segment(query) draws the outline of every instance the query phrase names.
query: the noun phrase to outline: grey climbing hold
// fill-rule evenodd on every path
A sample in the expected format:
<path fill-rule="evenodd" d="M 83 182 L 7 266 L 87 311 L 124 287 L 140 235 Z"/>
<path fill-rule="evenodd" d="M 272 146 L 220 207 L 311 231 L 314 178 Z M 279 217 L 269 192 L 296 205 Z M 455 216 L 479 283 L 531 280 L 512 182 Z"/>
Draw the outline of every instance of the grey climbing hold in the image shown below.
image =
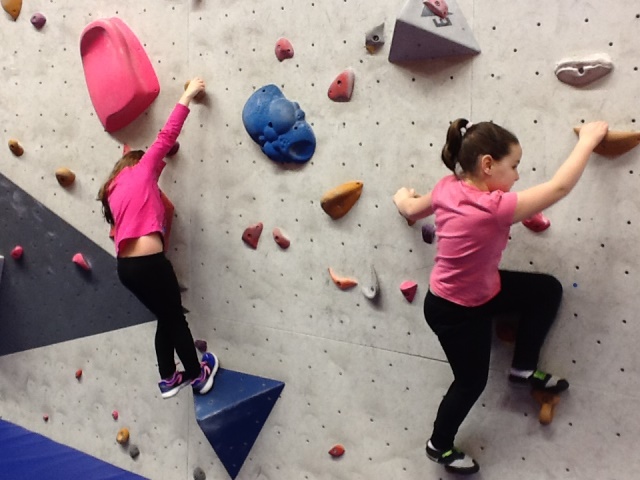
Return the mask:
<path fill-rule="evenodd" d="M 131 445 L 129 449 L 129 454 L 132 459 L 136 459 L 140 454 L 140 452 L 139 447 L 138 447 L 135 445 Z"/>
<path fill-rule="evenodd" d="M 368 52 L 373 54 L 377 51 L 383 46 L 385 42 L 384 33 L 384 22 L 372 29 L 366 33 L 365 40 L 365 46 Z"/>
<path fill-rule="evenodd" d="M 561 81 L 568 84 L 579 87 L 587 85 L 609 74 L 613 69 L 613 64 L 610 58 L 607 54 L 594 54 L 580 58 L 569 58 L 562 60 L 556 64 L 555 71 L 556 77 Z"/>
<path fill-rule="evenodd" d="M 193 472 L 193 476 L 194 480 L 206 480 L 206 475 L 204 471 L 200 467 L 196 467 Z"/>
<path fill-rule="evenodd" d="M 379 284 L 377 274 L 375 269 L 373 265 L 371 265 L 371 271 L 369 280 L 368 284 L 362 286 L 362 291 L 365 297 L 373 301 L 377 296 L 379 292 Z"/>
<path fill-rule="evenodd" d="M 397 17 L 389 54 L 389 61 L 393 63 L 417 60 L 423 60 L 446 57 L 474 55 L 480 53 L 480 48 L 472 32 L 455 0 L 448 0 L 449 12 L 446 18 L 439 17 L 423 4 L 422 0 L 407 0 L 399 16 Z"/>

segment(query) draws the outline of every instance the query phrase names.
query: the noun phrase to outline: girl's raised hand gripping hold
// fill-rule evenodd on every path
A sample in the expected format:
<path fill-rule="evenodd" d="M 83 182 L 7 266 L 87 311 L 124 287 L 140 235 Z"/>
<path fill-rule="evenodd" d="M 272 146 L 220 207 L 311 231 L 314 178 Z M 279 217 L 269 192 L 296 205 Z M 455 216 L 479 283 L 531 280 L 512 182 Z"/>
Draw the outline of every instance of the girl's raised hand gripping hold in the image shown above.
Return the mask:
<path fill-rule="evenodd" d="M 197 76 L 189 82 L 186 88 L 179 101 L 182 105 L 189 106 L 190 102 L 199 94 L 205 90 L 205 83 L 203 79 Z"/>

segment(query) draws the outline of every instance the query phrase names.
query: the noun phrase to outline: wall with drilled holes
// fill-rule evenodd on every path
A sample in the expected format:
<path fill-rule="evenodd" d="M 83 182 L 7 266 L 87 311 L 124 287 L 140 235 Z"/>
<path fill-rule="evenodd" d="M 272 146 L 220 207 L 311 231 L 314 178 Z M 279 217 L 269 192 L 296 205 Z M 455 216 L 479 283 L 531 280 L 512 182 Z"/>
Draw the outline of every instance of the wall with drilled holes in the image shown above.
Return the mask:
<path fill-rule="evenodd" d="M 162 175 L 161 186 L 177 207 L 169 255 L 186 290 L 184 300 L 194 337 L 206 339 L 226 368 L 285 381 L 286 386 L 238 479 L 448 479 L 443 469 L 427 460 L 423 450 L 440 400 L 452 378 L 437 340 L 423 320 L 422 306 L 435 249 L 421 240 L 420 222 L 411 228 L 397 213 L 390 197 L 402 185 L 426 192 L 447 171 L 438 158 L 449 121 L 459 117 L 495 121 L 516 133 L 524 149 L 518 190 L 549 178 L 576 143 L 572 126 L 602 118 L 615 130 L 637 130 L 635 99 L 640 95 L 640 7 L 630 0 L 603 6 L 594 0 L 564 2 L 458 1 L 483 53 L 475 57 L 394 65 L 387 58 L 395 20 L 404 2 L 270 0 L 258 3 L 162 0 L 69 2 L 34 0 L 25 3 L 17 22 L 0 14 L 2 143 L 18 138 L 26 152 L 20 159 L 0 147 L 0 172 L 108 251 L 114 252 L 95 196 L 126 143 L 137 149 L 149 146 L 189 78 L 199 74 L 207 80 L 207 100 L 193 106 L 180 140 L 181 147 Z M 505 383 L 512 347 L 496 339 L 489 385 L 458 434 L 458 444 L 480 462 L 484 478 L 563 479 L 631 478 L 640 463 L 632 448 L 639 441 L 640 421 L 636 407 L 640 396 L 638 298 L 639 149 L 609 160 L 595 155 L 577 188 L 565 200 L 545 212 L 553 226 L 540 235 L 515 224 L 502 266 L 506 268 L 553 273 L 566 289 L 562 309 L 544 350 L 542 367 L 566 376 L 572 383 L 551 425 L 544 427 L 537 422 L 537 407 L 526 391 L 513 390 Z M 152 325 L 145 325 L 0 358 L 0 416 L 152 479 L 188 479 L 199 465 L 211 479 L 227 475 L 195 422 L 190 392 L 164 402 L 158 397 Z M 89 100 L 79 53 L 79 34 L 91 20 L 114 16 L 124 19 L 142 42 L 160 79 L 161 95 L 137 121 L 112 135 L 105 133 Z M 302 107 L 317 136 L 317 152 L 305 166 L 292 168 L 272 163 L 248 137 L 241 121 L 242 107 L 254 90 L 272 82 Z M 563 58 L 593 53 L 610 54 L 615 66 L 613 73 L 588 87 L 574 88 L 555 79 L 554 64 Z M 345 217 L 334 222 L 319 207 L 322 193 L 352 179 L 365 183 L 361 199 Z M 366 284 L 372 264 L 380 277 L 380 299 L 372 304 L 357 288 L 342 292 L 330 280 L 327 268 Z M 335 103 L 326 98 L 330 82 L 347 67 L 355 69 L 356 83 L 351 102 Z M 118 428 L 126 425 L 143 453 L 134 461 L 114 442 Z M 374 55 L 364 49 L 365 32 L 385 21 L 386 45 Z M 245 227 L 262 221 L 265 229 L 256 251 L 240 241 Z M 283 35 L 293 43 L 295 57 L 279 63 L 274 54 L 275 41 Z M 78 174 L 74 188 L 59 187 L 52 172 L 65 165 Z M 398 289 L 405 279 L 419 283 L 416 299 L 409 304 Z M 292 247 L 281 251 L 270 235 L 275 226 L 288 233 Z M 35 31 L 28 18 L 39 10 L 49 19 L 43 30 Z M 345 445 L 346 454 L 336 462 L 326 453 L 336 442 Z M 81 366 L 86 372 L 81 384 L 72 375 Z M 115 423 L 109 412 L 117 408 L 121 418 Z"/>

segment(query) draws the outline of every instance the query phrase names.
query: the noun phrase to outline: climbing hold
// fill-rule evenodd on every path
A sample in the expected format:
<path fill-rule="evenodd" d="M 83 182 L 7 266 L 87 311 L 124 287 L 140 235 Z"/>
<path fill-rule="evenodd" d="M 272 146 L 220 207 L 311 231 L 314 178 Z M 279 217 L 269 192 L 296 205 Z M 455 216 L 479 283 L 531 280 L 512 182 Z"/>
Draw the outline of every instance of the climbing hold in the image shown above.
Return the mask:
<path fill-rule="evenodd" d="M 290 245 L 290 241 L 286 235 L 277 227 L 275 228 L 274 228 L 272 233 L 275 241 L 282 249 L 287 249 Z"/>
<path fill-rule="evenodd" d="M 43 414 L 43 417 L 42 417 L 44 421 L 44 422 L 48 422 L 49 418 L 49 415 L 47 414 Z"/>
<path fill-rule="evenodd" d="M 371 272 L 370 279 L 368 284 L 362 286 L 362 291 L 365 297 L 371 300 L 375 299 L 377 297 L 379 290 L 379 284 L 377 274 L 375 269 L 373 265 L 371 265 Z"/>
<path fill-rule="evenodd" d="M 16 260 L 18 260 L 22 258 L 24 250 L 22 246 L 18 245 L 16 246 L 15 246 L 11 252 L 11 256 Z"/>
<path fill-rule="evenodd" d="M 565 59 L 557 63 L 555 69 L 555 74 L 558 79 L 564 83 L 579 87 L 589 84 L 609 74 L 613 69 L 613 64 L 610 58 L 607 54 L 595 54 L 581 58 L 573 58 Z"/>
<path fill-rule="evenodd" d="M 340 289 L 345 290 L 352 288 L 358 284 L 357 280 L 350 278 L 337 276 L 334 272 L 330 266 L 328 270 L 332 280 Z"/>
<path fill-rule="evenodd" d="M 22 0 L 2 0 L 2 6 L 5 11 L 11 16 L 14 21 L 17 19 L 21 11 L 22 4 Z"/>
<path fill-rule="evenodd" d="M 175 155 L 178 151 L 180 147 L 179 141 L 178 143 L 177 140 L 166 155 L 167 157 L 171 157 Z"/>
<path fill-rule="evenodd" d="M 432 224 L 429 223 L 422 225 L 421 231 L 422 233 L 422 237 L 423 241 L 429 244 L 432 244 L 434 240 L 435 236 L 435 226 Z"/>
<path fill-rule="evenodd" d="M 423 2 L 426 7 L 433 13 L 441 18 L 445 19 L 448 14 L 448 6 L 445 0 L 424 0 Z"/>
<path fill-rule="evenodd" d="M 10 139 L 8 143 L 9 148 L 14 155 L 18 157 L 22 156 L 24 152 L 24 150 L 17 140 L 13 139 Z"/>
<path fill-rule="evenodd" d="M 259 241 L 259 239 L 263 229 L 263 225 L 262 222 L 260 222 L 251 225 L 245 229 L 242 236 L 242 240 L 253 249 L 256 249 Z"/>
<path fill-rule="evenodd" d="M 640 144 L 640 132 L 626 131 L 613 131 L 609 130 L 599 145 L 594 148 L 594 152 L 604 156 L 617 156 L 626 153 Z M 574 127 L 574 132 L 578 135 L 581 127 Z"/>
<path fill-rule="evenodd" d="M 200 467 L 196 467 L 193 472 L 193 476 L 194 480 L 206 480 L 206 475 L 204 471 Z"/>
<path fill-rule="evenodd" d="M 91 267 L 89 263 L 84 257 L 81 253 L 77 253 L 72 257 L 72 261 L 77 265 L 87 271 L 91 271 Z"/>
<path fill-rule="evenodd" d="M 122 428 L 118 431 L 117 435 L 116 440 L 119 444 L 124 445 L 128 443 L 130 435 L 128 429 L 126 428 Z"/>
<path fill-rule="evenodd" d="M 345 453 L 345 449 L 343 445 L 339 444 L 337 444 L 331 448 L 328 453 L 333 457 L 335 458 L 340 457 Z"/>
<path fill-rule="evenodd" d="M 61 167 L 56 170 L 55 173 L 56 178 L 59 184 L 64 187 L 68 187 L 74 183 L 76 177 L 74 172 L 69 169 L 65 167 Z"/>
<path fill-rule="evenodd" d="M 294 51 L 292 45 L 288 39 L 282 37 L 277 40 L 275 47 L 275 54 L 278 60 L 281 62 L 286 59 L 291 59 L 294 55 Z"/>
<path fill-rule="evenodd" d="M 372 29 L 366 33 L 365 38 L 365 46 L 368 52 L 372 54 L 379 50 L 383 46 L 385 42 L 384 37 L 384 22 Z"/>
<path fill-rule="evenodd" d="M 46 21 L 46 17 L 41 13 L 36 13 L 31 17 L 30 21 L 33 26 L 37 29 L 40 30 L 45 25 Z"/>
<path fill-rule="evenodd" d="M 194 341 L 194 345 L 196 349 L 202 353 L 203 353 L 207 352 L 207 343 L 205 340 L 197 339 Z"/>
<path fill-rule="evenodd" d="M 117 421 L 119 417 L 119 412 L 117 410 L 113 410 L 115 411 L 112 411 L 112 418 Z"/>
<path fill-rule="evenodd" d="M 410 281 L 405 281 L 400 285 L 400 289 L 403 294 L 407 300 L 411 303 L 415 296 L 418 286 L 416 282 Z"/>
<path fill-rule="evenodd" d="M 522 224 L 529 229 L 535 232 L 541 232 L 545 230 L 550 227 L 550 220 L 546 218 L 542 212 L 540 212 L 522 221 Z"/>
<path fill-rule="evenodd" d="M 159 81 L 151 63 L 140 41 L 127 25 L 118 17 L 96 19 L 82 30 L 80 41 L 80 51 L 85 78 L 90 97 L 99 119 L 107 132 L 114 132 L 128 125 L 141 115 L 156 99 L 160 91 Z"/>
<path fill-rule="evenodd" d="M 129 450 L 129 454 L 132 459 L 136 459 L 140 454 L 140 451 L 138 446 L 136 445 L 130 445 Z"/>
<path fill-rule="evenodd" d="M 303 163 L 311 159 L 315 151 L 316 141 L 313 131 L 305 119 L 305 114 L 298 103 L 289 101 L 275 84 L 264 86 L 253 93 L 247 101 L 242 112 L 242 119 L 246 130 L 254 142 L 256 142 L 270 159 L 279 162 L 288 162 Z"/>
<path fill-rule="evenodd" d="M 531 393 L 534 398 L 539 404 L 541 408 L 539 414 L 539 423 L 546 426 L 552 422 L 555 412 L 555 407 L 560 403 L 560 397 L 556 394 L 540 390 L 533 389 Z"/>
<path fill-rule="evenodd" d="M 346 102 L 350 100 L 352 95 L 355 79 L 355 73 L 352 68 L 348 68 L 339 74 L 330 85 L 328 92 L 328 96 L 331 100 L 339 102 Z"/>
<path fill-rule="evenodd" d="M 4 256 L 0 255 L 0 278 L 1 278 L 3 270 L 4 264 Z"/>
<path fill-rule="evenodd" d="M 360 197 L 364 183 L 360 181 L 351 181 L 345 183 L 326 192 L 321 199 L 321 208 L 333 219 L 338 219 L 344 216 L 350 210 Z"/>
<path fill-rule="evenodd" d="M 79 380 L 81 379 L 83 373 L 82 369 L 78 369 L 75 374 L 76 379 Z"/>
<path fill-rule="evenodd" d="M 123 150 L 122 154 L 123 156 L 130 152 L 131 151 L 131 147 L 127 144 L 125 143 L 123 146 Z"/>

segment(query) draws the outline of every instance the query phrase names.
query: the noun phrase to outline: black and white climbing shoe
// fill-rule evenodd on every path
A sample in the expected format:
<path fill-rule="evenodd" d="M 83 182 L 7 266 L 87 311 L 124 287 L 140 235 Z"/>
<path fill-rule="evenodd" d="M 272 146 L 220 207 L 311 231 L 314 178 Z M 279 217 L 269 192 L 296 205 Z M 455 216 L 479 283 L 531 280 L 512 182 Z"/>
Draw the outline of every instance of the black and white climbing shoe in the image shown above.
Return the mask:
<path fill-rule="evenodd" d="M 461 451 L 454 447 L 448 450 L 441 450 L 434 448 L 431 441 L 427 442 L 426 451 L 427 456 L 430 460 L 443 465 L 448 472 L 465 475 L 477 473 L 479 470 L 479 465 L 475 460 Z"/>

